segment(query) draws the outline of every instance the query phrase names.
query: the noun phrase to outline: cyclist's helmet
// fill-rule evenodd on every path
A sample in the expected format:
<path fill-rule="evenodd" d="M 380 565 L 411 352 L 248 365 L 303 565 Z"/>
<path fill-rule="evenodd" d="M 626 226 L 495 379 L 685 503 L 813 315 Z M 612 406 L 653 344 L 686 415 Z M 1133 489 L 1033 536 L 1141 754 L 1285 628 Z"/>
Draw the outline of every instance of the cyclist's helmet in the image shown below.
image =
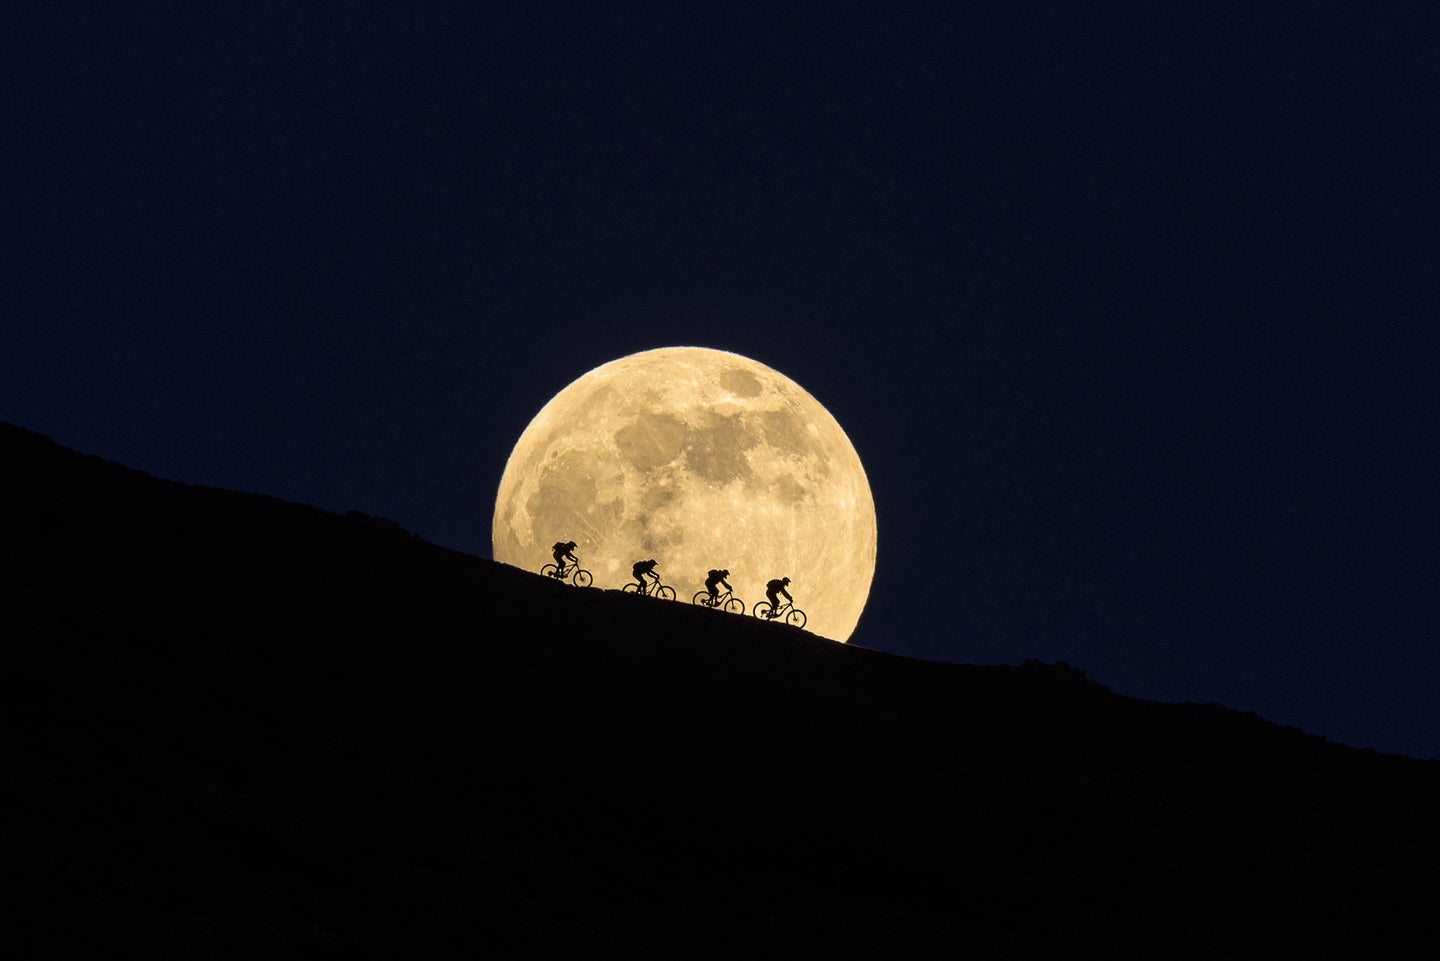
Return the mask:
<path fill-rule="evenodd" d="M 572 550 L 577 547 L 577 542 L 571 541 L 566 544 L 567 548 Z"/>
<path fill-rule="evenodd" d="M 726 569 L 721 569 L 720 573 L 722 577 L 728 577 L 730 572 Z"/>
<path fill-rule="evenodd" d="M 790 579 L 787 577 L 782 577 L 782 583 L 787 586 L 791 583 Z"/>

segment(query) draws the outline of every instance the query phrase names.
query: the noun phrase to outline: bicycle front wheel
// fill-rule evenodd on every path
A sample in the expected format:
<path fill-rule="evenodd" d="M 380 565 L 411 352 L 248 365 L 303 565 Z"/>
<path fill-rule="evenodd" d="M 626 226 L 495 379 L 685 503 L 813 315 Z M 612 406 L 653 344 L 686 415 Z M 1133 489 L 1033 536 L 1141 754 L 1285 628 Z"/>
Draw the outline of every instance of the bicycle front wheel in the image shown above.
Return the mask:
<path fill-rule="evenodd" d="M 804 628 L 807 619 L 805 612 L 801 610 L 792 608 L 785 616 L 785 620 L 788 625 L 799 628 Z"/>
<path fill-rule="evenodd" d="M 590 586 L 593 582 L 593 576 L 588 570 L 578 569 L 572 576 L 572 582 L 575 586 L 584 588 Z"/>
<path fill-rule="evenodd" d="M 737 598 L 731 597 L 724 606 L 725 611 L 735 614 L 743 614 L 745 610 L 744 602 Z"/>
<path fill-rule="evenodd" d="M 665 600 L 675 600 L 676 596 L 674 589 L 667 585 L 660 585 L 654 592 L 655 596 Z"/>

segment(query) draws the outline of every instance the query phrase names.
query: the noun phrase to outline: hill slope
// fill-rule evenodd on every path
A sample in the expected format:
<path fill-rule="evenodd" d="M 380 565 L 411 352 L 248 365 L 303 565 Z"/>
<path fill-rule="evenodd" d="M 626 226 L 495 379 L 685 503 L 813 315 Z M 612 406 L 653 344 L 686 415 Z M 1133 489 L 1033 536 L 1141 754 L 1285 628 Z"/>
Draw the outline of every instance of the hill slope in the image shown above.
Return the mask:
<path fill-rule="evenodd" d="M 1440 765 L 1344 748 L 1219 707 L 1146 703 L 1109 693 L 1066 666 L 972 667 L 911 661 L 716 612 L 564 585 L 427 544 L 391 526 L 258 497 L 175 484 L 70 452 L 22 429 L 0 425 L 0 529 L 20 573 L 7 587 L 2 624 L 15 748 L 5 766 L 0 843 L 26 924 L 12 932 L 26 956 L 123 946 L 159 957 L 519 957 L 551 952 L 598 958 L 874 957 L 1121 958 L 1430 957 L 1435 939 L 1433 866 L 1440 843 Z"/>

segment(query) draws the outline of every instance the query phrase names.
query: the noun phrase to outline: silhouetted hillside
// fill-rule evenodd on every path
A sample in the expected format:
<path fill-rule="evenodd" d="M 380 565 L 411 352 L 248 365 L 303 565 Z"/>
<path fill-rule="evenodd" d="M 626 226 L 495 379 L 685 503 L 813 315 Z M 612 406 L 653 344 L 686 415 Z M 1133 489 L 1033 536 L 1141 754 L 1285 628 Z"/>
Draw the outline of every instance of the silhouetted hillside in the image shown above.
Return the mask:
<path fill-rule="evenodd" d="M 1111 694 L 1066 666 L 969 667 L 908 660 L 717 612 L 565 585 L 424 543 L 387 522 L 153 479 L 0 424 L 0 523 L 12 574 L 0 620 L 12 744 L 4 765 L 0 843 L 18 917 L 11 956 L 134 953 L 157 958 L 810 958 L 1389 958 L 1434 956 L 1440 765 L 1343 748 L 1221 707 L 1148 703 Z"/>

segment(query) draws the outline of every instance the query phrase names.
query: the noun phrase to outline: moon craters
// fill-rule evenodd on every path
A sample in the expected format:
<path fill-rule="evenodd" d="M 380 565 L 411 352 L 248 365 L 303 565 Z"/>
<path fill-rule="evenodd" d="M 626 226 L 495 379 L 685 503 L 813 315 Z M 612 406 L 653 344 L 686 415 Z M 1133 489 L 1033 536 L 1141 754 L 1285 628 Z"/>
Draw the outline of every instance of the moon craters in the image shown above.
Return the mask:
<path fill-rule="evenodd" d="M 747 481 L 752 473 L 746 454 L 757 441 L 748 431 L 741 414 L 703 419 L 704 426 L 692 431 L 686 443 L 686 465 L 705 481 L 722 484 L 738 479 Z"/>
<path fill-rule="evenodd" d="M 673 414 L 646 411 L 638 413 L 633 422 L 617 430 L 614 436 L 615 445 L 622 461 L 643 472 L 648 472 L 672 463 L 678 458 L 686 444 L 687 431 L 683 422 Z"/>
<path fill-rule="evenodd" d="M 763 393 L 763 387 L 758 378 L 748 371 L 738 368 L 728 368 L 722 372 L 719 379 L 722 386 L 727 390 L 739 397 L 748 398 L 757 398 Z"/>

